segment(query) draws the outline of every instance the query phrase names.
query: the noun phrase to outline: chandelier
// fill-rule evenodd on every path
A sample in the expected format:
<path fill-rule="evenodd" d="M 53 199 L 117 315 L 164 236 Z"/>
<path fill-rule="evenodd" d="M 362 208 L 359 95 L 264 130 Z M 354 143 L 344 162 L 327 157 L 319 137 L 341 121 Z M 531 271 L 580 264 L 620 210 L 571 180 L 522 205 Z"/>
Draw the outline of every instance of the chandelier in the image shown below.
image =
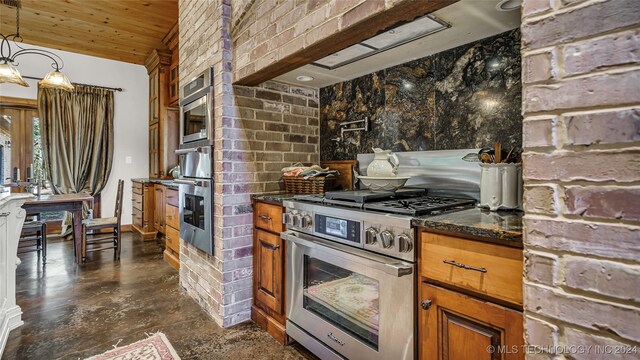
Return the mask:
<path fill-rule="evenodd" d="M 16 8 L 16 30 L 15 34 L 4 35 L 0 33 L 1 40 L 0 45 L 0 83 L 12 83 L 27 87 L 29 86 L 16 67 L 20 64 L 16 62 L 17 58 L 23 55 L 40 55 L 48 58 L 54 62 L 51 65 L 54 70 L 48 73 L 39 83 L 40 87 L 47 88 L 55 88 L 73 92 L 74 88 L 67 77 L 60 71 L 64 65 L 62 58 L 50 51 L 32 48 L 24 48 L 19 45 L 23 40 L 20 34 L 19 17 L 21 4 L 19 0 L 15 2 Z M 15 51 L 11 47 L 11 41 L 19 50 Z"/>

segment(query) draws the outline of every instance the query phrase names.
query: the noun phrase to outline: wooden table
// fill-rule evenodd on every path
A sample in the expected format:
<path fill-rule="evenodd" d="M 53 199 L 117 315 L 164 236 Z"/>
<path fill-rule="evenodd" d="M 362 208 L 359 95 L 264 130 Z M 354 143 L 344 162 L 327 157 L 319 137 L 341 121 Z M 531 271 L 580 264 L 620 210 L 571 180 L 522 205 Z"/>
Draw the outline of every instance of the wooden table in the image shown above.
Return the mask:
<path fill-rule="evenodd" d="M 63 211 L 68 211 L 72 213 L 72 218 L 74 243 L 76 262 L 82 264 L 81 244 L 82 236 L 82 211 L 84 202 L 88 202 L 92 209 L 94 197 L 89 194 L 61 194 L 59 195 L 42 195 L 38 198 L 35 197 L 26 201 L 22 207 L 25 209 L 28 214 L 32 214 L 44 212 Z"/>

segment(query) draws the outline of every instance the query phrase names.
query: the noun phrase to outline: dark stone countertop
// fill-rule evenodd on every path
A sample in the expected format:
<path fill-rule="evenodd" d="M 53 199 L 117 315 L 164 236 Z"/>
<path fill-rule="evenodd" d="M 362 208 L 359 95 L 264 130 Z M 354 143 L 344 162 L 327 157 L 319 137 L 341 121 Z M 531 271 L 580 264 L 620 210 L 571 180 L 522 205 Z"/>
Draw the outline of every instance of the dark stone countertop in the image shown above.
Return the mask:
<path fill-rule="evenodd" d="M 433 229 L 477 237 L 494 239 L 509 242 L 522 243 L 522 222 L 523 212 L 515 211 L 499 211 L 493 212 L 485 209 L 475 208 L 433 216 L 416 217 L 412 220 L 413 225 L 423 227 L 429 229 Z"/>
<path fill-rule="evenodd" d="M 145 183 L 161 184 L 173 189 L 177 189 L 179 188 L 179 184 L 178 184 L 173 180 L 164 179 L 142 178 L 132 178 L 131 180 L 132 182 Z"/>
<path fill-rule="evenodd" d="M 258 201 L 275 203 L 282 204 L 283 201 L 292 199 L 297 194 L 278 192 L 276 193 L 268 193 L 252 194 L 252 198 L 254 201 Z"/>

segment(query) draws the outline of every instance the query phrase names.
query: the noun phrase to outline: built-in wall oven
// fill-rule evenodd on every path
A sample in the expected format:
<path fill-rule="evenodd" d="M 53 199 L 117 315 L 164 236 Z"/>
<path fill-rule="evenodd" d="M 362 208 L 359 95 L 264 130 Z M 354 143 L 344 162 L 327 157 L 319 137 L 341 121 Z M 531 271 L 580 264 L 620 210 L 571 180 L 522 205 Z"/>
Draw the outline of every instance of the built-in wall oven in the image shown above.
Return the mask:
<path fill-rule="evenodd" d="M 180 172 L 180 178 L 175 181 L 181 185 L 179 194 L 180 238 L 211 255 L 214 253 L 214 234 L 213 230 L 214 208 L 213 149 L 214 132 L 212 95 L 213 73 L 211 67 L 181 87 L 180 149 L 175 152 L 179 156 Z"/>
<path fill-rule="evenodd" d="M 384 214 L 370 214 L 360 211 L 310 204 L 294 201 L 286 201 L 284 219 L 288 229 L 280 235 L 287 242 L 286 271 L 287 334 L 317 355 L 322 359 L 415 359 L 415 266 L 412 242 L 414 237 L 409 218 Z"/>
<path fill-rule="evenodd" d="M 181 148 L 190 143 L 202 144 L 203 142 L 213 144 L 214 137 L 212 92 L 213 76 L 213 70 L 210 68 L 195 77 L 185 85 L 180 88 L 181 107 L 180 126 L 180 138 Z"/>
<path fill-rule="evenodd" d="M 207 179 L 188 179 L 182 178 L 175 181 L 180 184 L 179 214 L 180 218 L 180 238 L 209 254 L 213 255 L 214 250 L 213 241 L 213 180 Z"/>

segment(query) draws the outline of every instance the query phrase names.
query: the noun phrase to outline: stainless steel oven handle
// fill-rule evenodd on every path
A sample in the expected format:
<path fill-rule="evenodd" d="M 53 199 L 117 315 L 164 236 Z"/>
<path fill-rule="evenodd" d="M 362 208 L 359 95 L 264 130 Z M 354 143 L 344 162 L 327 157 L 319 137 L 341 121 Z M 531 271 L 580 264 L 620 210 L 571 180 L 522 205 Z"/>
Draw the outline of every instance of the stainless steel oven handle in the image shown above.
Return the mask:
<path fill-rule="evenodd" d="M 175 154 L 178 155 L 183 155 L 195 152 L 202 153 L 209 153 L 208 148 L 209 147 L 195 147 L 197 148 L 179 149 L 174 151 Z"/>
<path fill-rule="evenodd" d="M 179 179 L 174 179 L 173 181 L 176 183 L 180 184 L 196 186 L 201 187 L 209 187 L 209 183 L 206 181 L 191 180 Z"/>
<path fill-rule="evenodd" d="M 346 252 L 344 251 L 353 248 L 339 244 L 328 243 L 326 244 L 321 244 L 302 238 L 300 234 L 290 230 L 281 233 L 281 238 L 287 241 L 306 247 L 326 251 L 337 256 L 342 256 L 357 257 L 361 262 L 365 262 L 367 266 L 380 270 L 388 274 L 398 277 L 413 274 L 413 265 L 398 261 L 393 263 L 383 262 L 373 259 L 364 257 Z"/>

